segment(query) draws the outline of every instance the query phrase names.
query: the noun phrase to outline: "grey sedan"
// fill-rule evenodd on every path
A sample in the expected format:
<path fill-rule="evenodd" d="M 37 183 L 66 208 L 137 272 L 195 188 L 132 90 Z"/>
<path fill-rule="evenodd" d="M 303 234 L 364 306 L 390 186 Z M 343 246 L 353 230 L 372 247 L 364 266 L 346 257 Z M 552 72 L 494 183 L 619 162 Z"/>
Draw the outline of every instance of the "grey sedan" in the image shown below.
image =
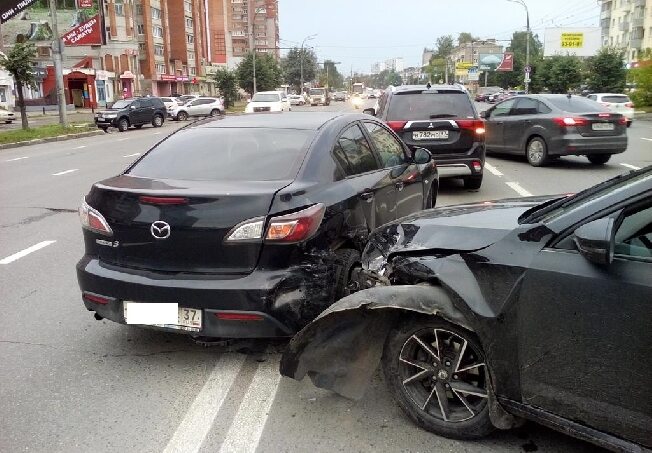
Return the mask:
<path fill-rule="evenodd" d="M 526 95 L 513 97 L 504 101 L 481 113 L 486 122 L 486 144 L 487 152 L 517 154 L 524 155 L 532 166 L 542 166 L 554 158 L 570 155 L 585 155 L 591 163 L 598 165 L 605 164 L 612 155 L 624 152 L 627 148 L 626 119 L 622 114 L 612 112 L 597 102 L 578 96 L 552 94 L 548 95 Z"/>

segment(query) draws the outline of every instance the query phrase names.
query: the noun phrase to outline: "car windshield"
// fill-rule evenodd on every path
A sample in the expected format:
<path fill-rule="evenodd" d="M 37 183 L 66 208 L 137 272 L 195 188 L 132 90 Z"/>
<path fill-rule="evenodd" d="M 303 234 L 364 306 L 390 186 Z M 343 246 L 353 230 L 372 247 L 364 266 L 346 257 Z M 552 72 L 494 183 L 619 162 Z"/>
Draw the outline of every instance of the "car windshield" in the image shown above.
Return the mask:
<path fill-rule="evenodd" d="M 601 102 L 616 103 L 626 103 L 630 102 L 630 98 L 624 95 L 610 95 L 608 96 L 603 96 L 601 100 L 603 101 Z"/>
<path fill-rule="evenodd" d="M 113 109 L 122 109 L 127 107 L 134 101 L 132 100 L 117 100 L 112 106 Z"/>
<path fill-rule="evenodd" d="M 304 157 L 307 144 L 314 133 L 306 130 L 259 128 L 226 128 L 205 127 L 184 130 L 176 133 L 157 145 L 127 172 L 131 175 L 155 179 L 192 180 L 236 180 L 267 181 L 293 179 Z"/>
<path fill-rule="evenodd" d="M 402 120 L 406 121 L 433 118 L 475 118 L 475 112 L 470 100 L 466 93 L 458 91 L 438 92 L 434 91 L 425 91 L 423 92 L 397 93 L 390 102 L 387 117 L 388 120 Z"/>
<path fill-rule="evenodd" d="M 609 111 L 607 109 L 595 101 L 576 96 L 566 97 L 568 96 L 557 96 L 546 98 L 548 102 L 549 102 L 556 107 L 566 112 L 573 113 L 604 112 Z"/>
<path fill-rule="evenodd" d="M 322 89 L 311 89 L 309 93 L 311 94 L 309 95 L 322 95 L 326 92 Z"/>
<path fill-rule="evenodd" d="M 278 94 L 268 94 L 258 93 L 253 96 L 252 101 L 253 102 L 277 102 L 281 99 L 280 98 Z"/>

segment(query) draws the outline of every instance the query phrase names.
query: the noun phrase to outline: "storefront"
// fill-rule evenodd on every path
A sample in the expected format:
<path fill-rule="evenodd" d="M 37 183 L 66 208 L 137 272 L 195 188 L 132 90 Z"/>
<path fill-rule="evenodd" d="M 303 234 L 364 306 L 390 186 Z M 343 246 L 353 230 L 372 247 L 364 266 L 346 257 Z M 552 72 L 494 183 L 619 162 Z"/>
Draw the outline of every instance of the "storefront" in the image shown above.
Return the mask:
<path fill-rule="evenodd" d="M 120 79 L 122 87 L 122 99 L 128 99 L 134 96 L 135 87 L 134 83 L 135 79 L 135 75 L 131 71 L 127 70 L 120 75 Z"/>
<path fill-rule="evenodd" d="M 95 82 L 97 97 L 97 104 L 102 107 L 105 107 L 107 103 L 114 102 L 114 92 L 112 80 L 115 80 L 115 73 L 103 70 L 95 70 Z"/>
<path fill-rule="evenodd" d="M 12 75 L 8 72 L 0 68 L 0 108 L 7 110 L 13 110 L 15 106 L 14 91 L 14 80 Z"/>

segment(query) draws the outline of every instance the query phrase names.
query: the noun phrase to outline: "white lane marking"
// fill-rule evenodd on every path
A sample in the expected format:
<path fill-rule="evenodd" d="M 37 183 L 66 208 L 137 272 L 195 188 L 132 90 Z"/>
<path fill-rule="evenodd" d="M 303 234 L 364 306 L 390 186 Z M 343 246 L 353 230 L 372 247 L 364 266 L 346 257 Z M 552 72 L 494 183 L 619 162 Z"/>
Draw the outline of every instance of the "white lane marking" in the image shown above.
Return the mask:
<path fill-rule="evenodd" d="M 56 242 L 56 240 L 46 240 L 48 241 L 43 241 L 25 249 L 14 254 L 4 258 L 0 260 L 0 264 L 8 264 L 21 258 L 29 254 L 39 250 L 52 244 Z"/>
<path fill-rule="evenodd" d="M 132 137 L 125 137 L 127 138 L 122 138 L 116 140 L 118 141 L 124 141 L 129 139 Z"/>
<path fill-rule="evenodd" d="M 6 162 L 11 162 L 20 160 L 27 159 L 30 157 L 28 156 L 22 156 L 24 157 L 19 157 L 6 160 Z"/>
<path fill-rule="evenodd" d="M 73 148 L 76 149 L 82 149 L 86 147 L 88 145 L 80 145 L 80 146 Z"/>
<path fill-rule="evenodd" d="M 278 370 L 278 361 L 269 359 L 260 365 L 243 399 L 220 449 L 220 453 L 236 453 L 255 452 L 257 448 L 280 382 L 281 376 Z"/>
<path fill-rule="evenodd" d="M 54 176 L 58 176 L 70 173 L 77 171 L 79 170 L 77 169 L 69 169 L 71 170 L 67 170 L 52 174 Z"/>
<path fill-rule="evenodd" d="M 652 141 L 652 138 L 647 138 L 641 137 L 642 140 L 651 141 Z"/>
<path fill-rule="evenodd" d="M 151 135 L 159 135 L 162 133 L 160 132 L 155 132 Z"/>
<path fill-rule="evenodd" d="M 245 360 L 245 356 L 237 354 L 228 354 L 221 357 L 216 364 L 208 379 L 188 410 L 166 447 L 163 453 L 194 453 L 198 452 L 216 417 Z"/>
<path fill-rule="evenodd" d="M 485 163 L 485 168 L 494 175 L 499 177 L 503 176 L 502 172 L 501 172 L 496 168 L 490 164 L 486 162 Z"/>
<path fill-rule="evenodd" d="M 127 157 L 141 156 L 140 155 L 141 153 L 134 153 L 132 154 L 121 156 L 126 158 Z"/>
<path fill-rule="evenodd" d="M 620 163 L 621 166 L 634 170 L 640 170 L 640 167 L 635 166 L 630 164 L 624 163 Z"/>
<path fill-rule="evenodd" d="M 506 182 L 506 186 L 507 185 L 520 195 L 526 197 L 531 196 L 533 195 L 522 187 L 520 185 L 518 182 Z"/>

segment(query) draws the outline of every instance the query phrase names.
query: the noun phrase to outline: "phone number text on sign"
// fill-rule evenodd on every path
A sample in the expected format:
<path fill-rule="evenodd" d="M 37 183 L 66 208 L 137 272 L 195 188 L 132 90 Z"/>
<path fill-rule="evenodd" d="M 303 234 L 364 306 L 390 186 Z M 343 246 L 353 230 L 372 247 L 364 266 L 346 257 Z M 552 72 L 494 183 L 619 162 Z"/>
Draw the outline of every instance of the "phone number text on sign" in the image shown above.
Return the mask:
<path fill-rule="evenodd" d="M 584 43 L 584 33 L 561 33 L 561 48 L 582 48 Z"/>

